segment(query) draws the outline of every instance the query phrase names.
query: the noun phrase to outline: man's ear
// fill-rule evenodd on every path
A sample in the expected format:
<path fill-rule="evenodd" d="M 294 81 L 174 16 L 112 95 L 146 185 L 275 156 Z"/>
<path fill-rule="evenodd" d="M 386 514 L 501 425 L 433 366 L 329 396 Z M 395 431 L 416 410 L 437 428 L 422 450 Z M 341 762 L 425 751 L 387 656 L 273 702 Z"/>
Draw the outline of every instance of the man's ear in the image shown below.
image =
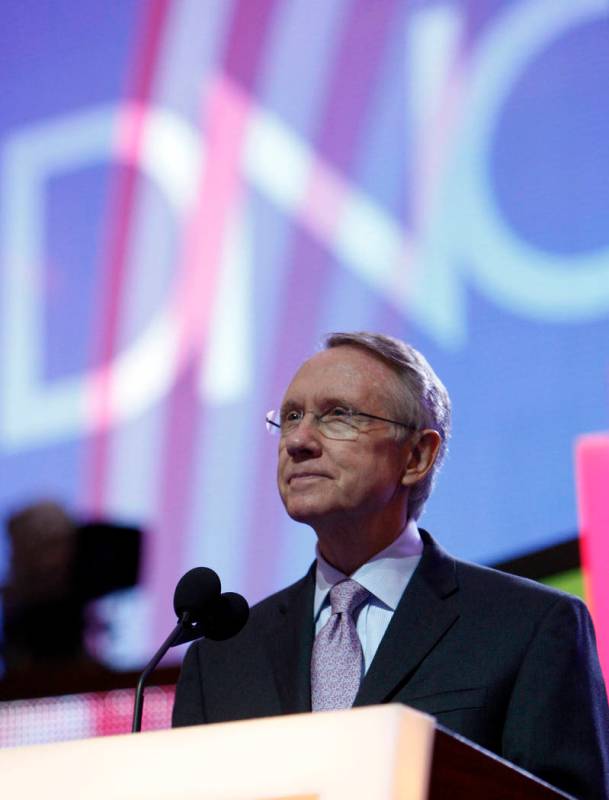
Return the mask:
<path fill-rule="evenodd" d="M 406 464 L 401 483 L 405 486 L 411 486 L 423 479 L 430 471 L 437 457 L 442 441 L 440 434 L 432 429 L 425 429 L 414 434 L 405 444 Z"/>

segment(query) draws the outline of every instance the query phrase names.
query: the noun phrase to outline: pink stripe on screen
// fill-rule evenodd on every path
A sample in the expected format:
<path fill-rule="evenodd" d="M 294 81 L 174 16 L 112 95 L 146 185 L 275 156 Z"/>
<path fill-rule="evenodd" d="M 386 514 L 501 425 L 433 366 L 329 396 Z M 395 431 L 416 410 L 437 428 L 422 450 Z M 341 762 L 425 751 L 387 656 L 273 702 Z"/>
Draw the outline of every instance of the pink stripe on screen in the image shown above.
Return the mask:
<path fill-rule="evenodd" d="M 206 112 L 208 120 L 206 149 L 207 155 L 198 194 L 198 200 L 188 225 L 179 280 L 174 298 L 174 308 L 180 329 L 179 360 L 181 364 L 191 354 L 201 350 L 214 301 L 227 225 L 235 209 L 240 187 L 240 163 L 243 140 L 251 105 L 246 96 L 232 87 L 229 81 L 219 78 L 212 87 Z"/>
<path fill-rule="evenodd" d="M 609 434 L 593 434 L 580 437 L 576 443 L 576 475 L 579 511 L 582 561 L 586 585 L 586 592 L 596 628 L 600 660 L 607 685 L 609 686 Z"/>
<path fill-rule="evenodd" d="M 145 581 L 153 599 L 154 634 L 158 639 L 174 624 L 170 594 L 182 568 L 183 555 L 181 543 L 188 528 L 191 511 L 193 484 L 196 474 L 194 467 L 201 414 L 196 388 L 197 377 L 200 372 L 219 280 L 228 227 L 233 218 L 241 197 L 241 156 L 251 109 L 250 98 L 221 76 L 211 88 L 205 110 L 206 126 L 206 154 L 195 204 L 186 230 L 182 260 L 178 268 L 179 279 L 173 302 L 174 315 L 178 329 L 178 362 L 180 377 L 167 406 L 159 482 L 155 545 L 149 556 L 145 571 Z"/>
<path fill-rule="evenodd" d="M 91 441 L 85 497 L 89 513 L 103 514 L 108 467 L 109 434 L 108 427 L 111 421 L 113 400 L 110 364 L 113 358 L 120 328 L 123 283 L 126 265 L 132 215 L 137 185 L 136 169 L 119 170 L 112 190 L 108 215 L 109 231 L 100 269 L 102 287 L 99 305 L 99 319 L 94 329 L 99 332 L 94 354 L 96 363 L 101 365 L 87 397 L 89 422 L 96 434 Z M 126 97 L 140 104 L 140 112 L 119 115 L 114 147 L 117 156 L 126 157 L 130 164 L 137 165 L 146 119 L 146 105 L 149 100 L 168 10 L 168 0 L 155 0 L 145 5 L 142 24 L 137 26 L 136 32 L 140 39 Z"/>
<path fill-rule="evenodd" d="M 128 245 L 131 210 L 136 189 L 137 176 L 133 169 L 123 178 L 117 194 L 115 207 L 113 240 L 102 270 L 105 280 L 105 300 L 103 304 L 103 318 L 100 325 L 101 334 L 100 349 L 101 366 L 96 370 L 90 385 L 87 410 L 91 429 L 100 432 L 100 436 L 111 427 L 113 419 L 113 393 L 111 364 L 120 322 L 123 277 Z M 116 160 L 133 166 L 137 165 L 146 123 L 147 105 L 133 103 L 125 106 L 118 116 L 112 151 Z M 100 479 L 104 460 L 100 457 L 98 461 L 98 475 Z M 98 446 L 98 457 L 104 448 Z M 101 479 L 96 488 L 101 489 Z"/>

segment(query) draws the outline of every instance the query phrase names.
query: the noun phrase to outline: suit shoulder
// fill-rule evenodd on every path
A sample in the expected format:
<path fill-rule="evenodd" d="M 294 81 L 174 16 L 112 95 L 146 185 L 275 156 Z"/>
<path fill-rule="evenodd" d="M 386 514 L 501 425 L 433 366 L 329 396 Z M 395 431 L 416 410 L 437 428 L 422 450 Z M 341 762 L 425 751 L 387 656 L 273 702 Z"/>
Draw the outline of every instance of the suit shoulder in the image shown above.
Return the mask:
<path fill-rule="evenodd" d="M 586 609 L 585 603 L 579 598 L 539 582 L 458 558 L 444 550 L 431 536 L 427 531 L 420 529 L 425 548 L 420 568 L 432 583 L 440 587 L 443 592 L 450 593 L 458 588 L 463 599 L 481 607 L 500 606 L 512 607 L 524 604 L 529 608 L 548 609 L 554 605 L 571 607 L 581 611 Z"/>
<path fill-rule="evenodd" d="M 494 597 L 501 598 L 506 602 L 523 603 L 540 607 L 549 607 L 558 604 L 572 605 L 585 608 L 585 604 L 580 598 L 540 582 L 467 561 L 455 559 L 457 579 L 461 590 L 466 592 L 471 591 L 477 594 L 481 593 L 490 600 Z"/>

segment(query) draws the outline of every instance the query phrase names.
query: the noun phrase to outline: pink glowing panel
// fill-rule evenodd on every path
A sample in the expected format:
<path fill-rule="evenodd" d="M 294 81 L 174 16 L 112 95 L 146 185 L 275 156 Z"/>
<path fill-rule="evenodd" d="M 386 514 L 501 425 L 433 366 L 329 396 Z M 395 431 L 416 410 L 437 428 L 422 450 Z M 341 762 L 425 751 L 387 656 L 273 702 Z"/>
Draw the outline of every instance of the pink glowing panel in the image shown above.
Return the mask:
<path fill-rule="evenodd" d="M 0 748 L 23 746 L 109 735 L 125 734 L 131 731 L 134 696 L 133 690 L 116 690 L 112 691 L 18 700 L 0 703 Z M 170 728 L 174 693 L 173 686 L 151 686 L 146 691 L 142 729 L 149 731 Z"/>
<path fill-rule="evenodd" d="M 593 434 L 580 437 L 576 444 L 576 476 L 580 523 L 581 551 L 587 597 L 595 623 L 598 641 L 599 654 L 606 682 L 609 686 L 609 434 Z"/>

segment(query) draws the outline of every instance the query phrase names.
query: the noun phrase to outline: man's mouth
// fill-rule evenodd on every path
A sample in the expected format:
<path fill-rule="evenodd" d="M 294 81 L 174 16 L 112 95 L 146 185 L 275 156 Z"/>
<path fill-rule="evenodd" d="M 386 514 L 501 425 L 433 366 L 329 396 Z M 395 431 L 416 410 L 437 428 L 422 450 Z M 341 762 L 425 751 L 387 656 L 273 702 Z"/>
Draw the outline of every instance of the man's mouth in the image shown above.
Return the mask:
<path fill-rule="evenodd" d="M 299 472 L 301 473 L 296 473 L 290 476 L 288 480 L 288 485 L 299 484 L 303 484 L 330 477 L 326 474 L 317 472 Z"/>

